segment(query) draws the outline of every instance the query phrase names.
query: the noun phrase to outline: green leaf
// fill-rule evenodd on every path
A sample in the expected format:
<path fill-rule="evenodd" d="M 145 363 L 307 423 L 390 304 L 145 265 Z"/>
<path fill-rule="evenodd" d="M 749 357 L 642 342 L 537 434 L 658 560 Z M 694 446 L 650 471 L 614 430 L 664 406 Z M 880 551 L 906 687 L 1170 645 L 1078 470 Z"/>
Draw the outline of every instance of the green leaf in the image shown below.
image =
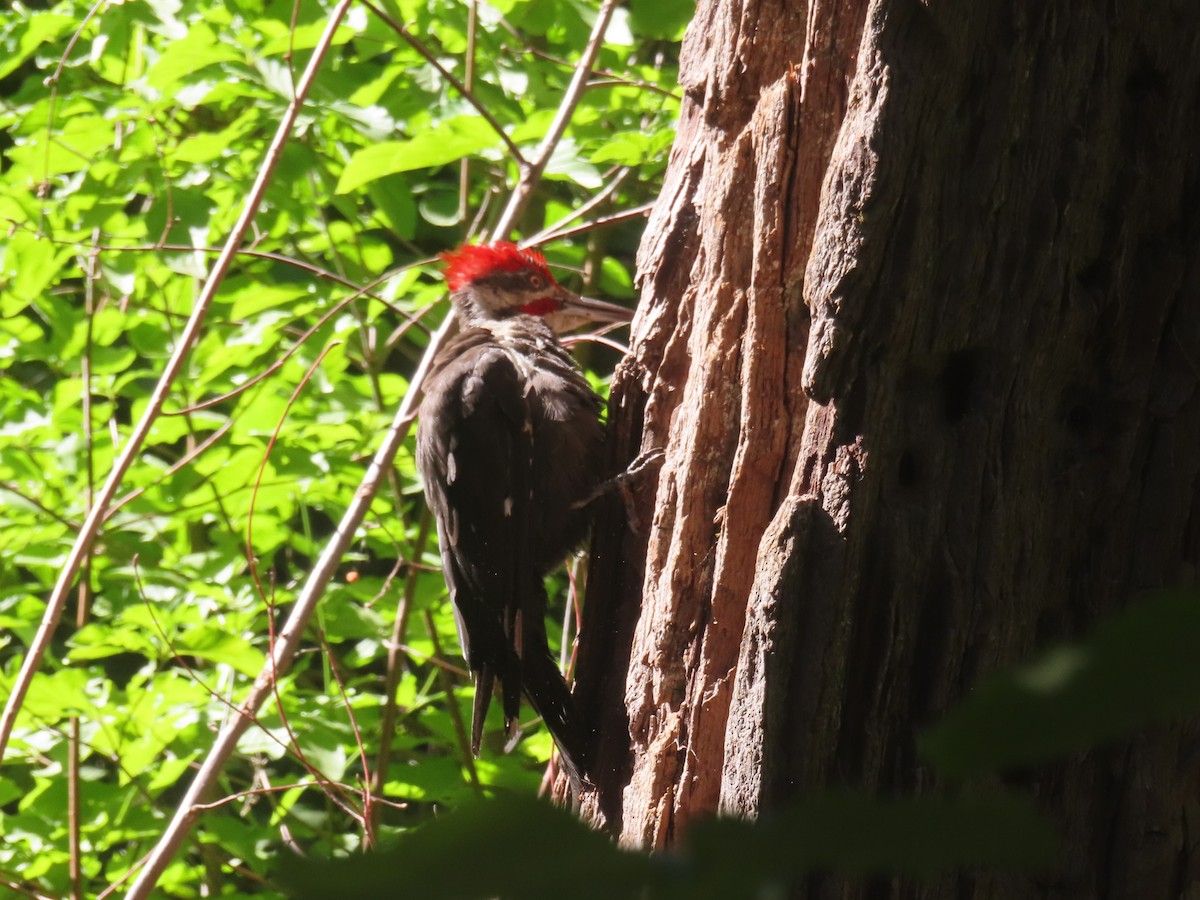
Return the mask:
<path fill-rule="evenodd" d="M 687 839 L 686 857 L 693 866 L 697 885 L 710 897 L 732 896 L 748 876 L 769 885 L 772 873 L 783 884 L 809 872 L 829 870 L 849 875 L 896 874 L 932 878 L 964 868 L 1037 869 L 1054 861 L 1060 848 L 1058 836 L 1029 799 L 1001 794 L 953 798 L 925 796 L 884 798 L 866 792 L 842 791 L 819 795 L 754 822 L 727 819 L 697 823 Z"/>
<path fill-rule="evenodd" d="M 186 37 L 170 44 L 149 71 L 147 78 L 149 84 L 165 92 L 183 81 L 193 81 L 198 72 L 210 66 L 241 59 L 242 55 L 227 41 L 222 39 L 206 24 L 198 22 L 191 27 Z"/>
<path fill-rule="evenodd" d="M 421 133 L 406 141 L 389 141 L 357 151 L 346 166 L 335 189 L 338 194 L 348 193 L 369 182 L 391 174 L 442 165 L 499 145 L 500 139 L 485 121 L 476 116 L 460 116 L 443 123 L 433 130 Z"/>
<path fill-rule="evenodd" d="M 678 40 L 682 38 L 684 30 L 693 17 L 696 5 L 694 0 L 630 0 L 631 26 L 635 32 L 646 37 L 670 40 Z"/>
<path fill-rule="evenodd" d="M 577 900 L 638 896 L 636 890 L 655 870 L 648 858 L 618 850 L 608 838 L 588 828 L 570 813 L 531 798 L 509 797 L 490 802 L 473 804 L 407 835 L 392 851 L 322 864 L 303 860 L 285 876 L 296 897 L 314 899 L 346 894 L 365 899 L 395 897 L 397 871 L 405 872 L 404 894 L 424 898 L 510 897 L 537 900 L 564 897 L 564 885 L 570 885 L 569 895 Z"/>
<path fill-rule="evenodd" d="M 251 677 L 257 676 L 265 664 L 265 655 L 242 637 L 229 633 L 217 626 L 202 625 L 188 630 L 174 639 L 172 645 L 176 653 L 190 655 L 229 665 L 242 674 Z"/>
<path fill-rule="evenodd" d="M 753 822 L 728 819 L 692 823 L 679 853 L 661 857 L 620 850 L 608 838 L 586 827 L 571 813 L 529 797 L 507 796 L 471 805 L 401 837 L 393 850 L 325 863 L 302 861 L 287 877 L 297 897 L 326 897 L 341 891 L 361 898 L 394 897 L 396 871 L 405 872 L 405 890 L 429 900 L 496 897 L 529 900 L 561 897 L 567 883 L 574 898 L 642 897 L 699 900 L 787 894 L 787 887 L 810 872 L 827 871 L 850 875 L 895 874 L 934 878 L 969 866 L 1023 870 L 1049 865 L 1058 851 L 1058 837 L 1029 801 L 1001 795 L 950 800 L 931 797 L 880 799 L 861 792 L 825 794 Z"/>
<path fill-rule="evenodd" d="M 0 78 L 4 77 L 15 70 L 44 44 L 55 41 L 72 30 L 76 23 L 73 17 L 56 13 L 38 12 L 29 17 L 23 30 L 16 30 L 19 36 L 15 49 L 8 46 L 9 40 L 3 41 L 6 51 L 0 58 Z"/>
<path fill-rule="evenodd" d="M 1182 590 L 1158 594 L 1106 619 L 1086 641 L 1049 651 L 1034 663 L 990 679 L 923 736 L 920 747 L 927 758 L 947 775 L 969 777 L 1013 766 L 1043 762 L 1133 733 L 1138 728 L 1200 712 L 1200 594 Z"/>

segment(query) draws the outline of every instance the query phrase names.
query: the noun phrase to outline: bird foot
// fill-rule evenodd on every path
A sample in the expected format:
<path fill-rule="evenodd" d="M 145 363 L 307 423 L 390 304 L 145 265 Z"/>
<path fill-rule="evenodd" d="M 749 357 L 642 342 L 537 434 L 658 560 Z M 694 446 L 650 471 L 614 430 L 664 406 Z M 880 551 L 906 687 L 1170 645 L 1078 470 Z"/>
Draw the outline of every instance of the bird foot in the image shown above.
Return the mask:
<path fill-rule="evenodd" d="M 665 456 L 665 451 L 661 448 L 654 448 L 641 454 L 622 472 L 598 485 L 587 497 L 572 506 L 577 509 L 585 507 L 614 490 L 619 491 L 622 498 L 630 527 L 636 534 L 641 532 L 640 520 L 636 512 L 636 499 L 632 484 L 643 476 L 649 468 L 657 463 L 661 463 Z"/>

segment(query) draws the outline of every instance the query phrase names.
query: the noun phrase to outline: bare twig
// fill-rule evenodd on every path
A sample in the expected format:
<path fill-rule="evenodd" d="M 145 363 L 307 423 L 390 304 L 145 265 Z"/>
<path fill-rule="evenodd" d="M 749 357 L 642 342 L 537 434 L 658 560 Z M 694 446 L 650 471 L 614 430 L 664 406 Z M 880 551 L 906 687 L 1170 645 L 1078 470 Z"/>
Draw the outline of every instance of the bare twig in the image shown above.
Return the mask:
<path fill-rule="evenodd" d="M 408 32 L 406 28 L 369 0 L 361 0 L 362 4 L 372 11 L 378 18 L 394 30 L 400 38 L 416 51 L 432 66 L 470 103 L 501 139 L 520 168 L 525 169 L 529 164 L 503 127 L 487 107 L 474 94 L 467 85 L 442 66 L 434 54 L 420 41 Z"/>
<path fill-rule="evenodd" d="M 56 900 L 56 898 L 33 889 L 16 880 L 17 875 L 11 876 L 4 872 L 0 872 L 0 886 L 9 890 L 23 897 L 31 898 L 31 900 Z"/>
<path fill-rule="evenodd" d="M 342 0 L 330 18 L 330 22 L 311 58 L 303 76 L 296 96 L 286 110 L 242 210 L 196 302 L 183 333 L 154 390 L 146 409 L 123 448 L 87 516 L 52 592 L 40 625 L 29 648 L 0 718 L 0 761 L 3 757 L 17 715 L 61 617 L 69 591 L 96 538 L 108 506 L 151 430 L 199 332 L 213 300 L 260 205 L 268 184 L 277 166 L 303 101 L 332 40 L 333 33 L 352 1 Z"/>
<path fill-rule="evenodd" d="M 615 351 L 623 357 L 628 354 L 629 348 L 619 342 L 598 333 L 591 333 L 587 334 L 566 336 L 562 341 L 564 346 L 571 347 L 580 343 L 597 343 L 606 346 Z"/>
<path fill-rule="evenodd" d="M 361 291 L 340 301 L 323 315 L 297 339 L 293 346 L 267 368 L 226 393 L 200 402 L 181 410 L 164 413 L 169 416 L 186 415 L 218 405 L 239 395 L 279 370 L 300 348 L 314 334 L 331 319 L 361 295 Z M 417 321 L 415 316 L 405 314 L 405 321 L 402 327 L 406 329 L 415 325 Z"/>
<path fill-rule="evenodd" d="M 370 291 L 373 286 L 412 266 L 425 264 L 432 260 L 420 260 L 387 272 L 366 288 L 361 287 L 343 276 L 306 261 L 275 252 L 242 247 L 235 252 L 238 257 L 248 257 L 276 262 L 303 270 L 320 278 L 338 283 L 356 291 L 355 297 L 365 296 L 390 308 L 395 312 L 404 314 L 393 304 Z M 94 249 L 106 253 L 155 253 L 164 251 L 173 252 L 205 254 L 222 254 L 225 248 L 159 242 L 154 244 L 97 244 Z M 81 241 L 38 235 L 39 239 L 61 246 L 82 246 Z M 8 222 L 12 228 L 38 234 L 28 223 L 6 217 L 4 221 Z"/>
<path fill-rule="evenodd" d="M 188 450 L 182 457 L 163 472 L 154 483 L 136 488 L 113 502 L 108 513 L 105 518 L 106 521 L 123 506 L 140 496 L 146 489 L 171 477 L 202 454 L 231 429 L 234 423 L 234 419 L 229 419 L 210 435 L 198 444 Z"/>
<path fill-rule="evenodd" d="M 623 168 L 603 189 L 585 203 L 558 221 L 539 232 L 521 242 L 523 246 L 536 246 L 549 240 L 551 236 L 563 230 L 567 224 L 584 216 L 608 199 L 632 172 L 631 168 Z"/>
<path fill-rule="evenodd" d="M 270 594 L 264 589 L 258 572 L 257 559 L 253 547 L 253 524 L 258 494 L 271 453 L 292 407 L 328 353 L 342 342 L 337 341 L 325 348 L 296 385 L 266 445 L 253 486 L 247 517 L 245 552 L 251 578 L 267 609 L 269 630 L 272 652 L 268 658 L 272 663 L 275 658 L 274 651 L 275 629 L 274 578 Z M 318 772 L 315 766 L 309 764 L 289 721 L 278 689 L 279 673 L 272 671 L 270 675 L 271 686 L 281 723 L 296 754 L 311 772 Z M 328 793 L 332 801 L 336 803 L 353 818 L 365 822 L 365 817 L 351 807 L 349 798 L 341 798 Z"/>
<path fill-rule="evenodd" d="M 387 670 L 385 685 L 386 696 L 380 731 L 379 747 L 374 774 L 374 794 L 382 795 L 390 763 L 390 753 L 398 714 L 396 694 L 402 672 L 401 653 L 407 655 L 404 644 L 408 618 L 416 592 L 418 567 L 414 565 L 420 561 L 430 532 L 431 515 L 427 507 L 420 517 L 417 536 L 411 551 L 412 560 L 407 574 L 404 593 L 401 598 L 393 625 L 391 641 L 388 645 Z"/>
<path fill-rule="evenodd" d="M 45 80 L 50 89 L 46 127 L 46 137 L 43 155 L 43 184 L 47 181 L 50 164 L 51 147 L 54 142 L 53 135 L 54 123 L 57 111 L 59 81 L 69 58 L 83 32 L 94 17 L 98 15 L 102 8 L 107 5 L 108 0 L 98 0 L 90 6 L 87 13 L 68 41 L 53 73 Z M 39 233 L 43 230 L 46 204 L 42 203 L 39 213 Z M 3 741 L 0 739 L 0 760 L 3 756 Z"/>
<path fill-rule="evenodd" d="M 608 69 L 593 66 L 592 72 L 608 80 L 607 82 L 598 80 L 589 83 L 589 87 L 607 86 L 608 84 L 634 87 L 651 91 L 671 99 L 682 100 L 681 94 L 644 80 L 634 79 Z M 522 52 L 564 68 L 574 68 L 575 64 L 569 61 L 535 46 L 527 39 L 502 15 L 499 20 L 504 29 L 522 44 Z"/>
<path fill-rule="evenodd" d="M 429 654 L 408 645 L 402 644 L 398 647 L 406 655 L 420 662 L 428 663 L 460 678 L 469 678 L 469 671 L 442 658 L 435 653 Z"/>
<path fill-rule="evenodd" d="M 542 174 L 554 151 L 561 140 L 586 87 L 590 73 L 618 0 L 604 0 L 600 8 L 586 47 L 554 119 L 539 149 L 537 157 L 527 167 L 522 167 L 519 183 L 494 230 L 496 234 L 506 235 L 513 230 L 532 193 L 532 187 L 540 181 Z"/>
<path fill-rule="evenodd" d="M 474 91 L 474 76 L 477 36 L 477 0 L 468 0 L 467 39 L 464 85 L 467 91 Z M 469 203 L 469 189 L 470 157 L 464 156 L 460 162 L 459 204 L 458 221 L 466 220 Z"/>
<path fill-rule="evenodd" d="M 458 706 L 453 683 L 445 669 L 439 669 L 438 674 L 446 699 L 447 707 L 456 736 L 463 761 L 468 773 L 469 780 L 476 791 L 480 791 L 481 787 L 465 726 Z M 440 657 L 442 653 L 432 613 L 428 609 L 423 611 L 425 622 L 434 651 L 435 656 Z"/>
<path fill-rule="evenodd" d="M 47 506 L 38 499 L 11 482 L 0 481 L 0 491 L 8 492 L 20 498 L 36 508 L 42 513 L 70 529 L 74 529 L 76 524 Z"/>
<path fill-rule="evenodd" d="M 358 818 L 358 812 L 349 806 L 350 802 L 340 784 L 329 779 L 303 755 L 293 734 L 289 733 L 292 743 L 283 741 L 257 717 L 252 717 L 252 724 L 256 725 L 268 739 L 274 742 L 286 754 L 309 772 L 313 779 L 312 784 L 321 788 L 326 795 L 352 818 Z M 236 714 L 240 711 L 232 702 L 206 683 L 185 659 L 185 655 L 178 650 L 154 610 L 154 606 L 146 597 L 135 555 L 134 562 L 134 577 L 139 595 L 158 635 L 173 658 L 184 670 L 191 681 L 206 692 L 210 698 L 230 712 Z M 138 790 L 145 794 L 144 790 L 138 784 Z"/>
<path fill-rule="evenodd" d="M 319 639 L 329 667 L 330 672 L 337 686 L 353 732 L 363 771 L 361 782 L 362 812 L 359 822 L 363 832 L 364 848 L 371 849 L 376 845 L 374 802 L 371 773 L 359 725 L 343 680 L 338 670 L 333 651 L 325 639 L 324 634 L 320 634 Z"/>
<path fill-rule="evenodd" d="M 98 255 L 94 247 L 98 239 L 98 231 L 93 231 L 93 249 L 88 257 L 84 290 L 86 326 L 85 349 L 81 360 L 82 402 L 86 476 L 85 497 L 85 510 L 89 510 L 93 502 L 95 484 L 94 437 L 92 414 L 92 359 L 94 348 L 95 287 L 98 276 Z M 69 720 L 68 755 L 68 836 L 69 858 L 68 866 L 73 900 L 82 900 L 84 893 L 81 823 L 82 816 L 81 739 L 80 719 L 78 715 L 72 715 Z M 77 590 L 75 626 L 79 630 L 86 625 L 88 617 L 91 567 L 88 559 L 84 564 L 83 575 Z"/>
<path fill-rule="evenodd" d="M 541 234 L 541 242 L 555 241 L 581 233 L 593 230 L 607 225 L 647 215 L 655 204 L 651 202 L 631 209 L 622 211 L 581 223 L 573 227 L 554 231 L 549 234 Z"/>

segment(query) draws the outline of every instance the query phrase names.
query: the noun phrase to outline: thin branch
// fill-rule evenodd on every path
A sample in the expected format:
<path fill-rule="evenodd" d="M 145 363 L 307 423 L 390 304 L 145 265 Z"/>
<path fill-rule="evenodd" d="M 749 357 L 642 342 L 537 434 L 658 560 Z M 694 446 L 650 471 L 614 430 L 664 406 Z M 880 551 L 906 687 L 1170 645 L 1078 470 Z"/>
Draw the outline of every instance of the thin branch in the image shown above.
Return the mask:
<path fill-rule="evenodd" d="M 270 661 L 262 670 L 235 715 L 226 720 L 160 840 L 147 858 L 145 866 L 131 888 L 126 900 L 144 900 L 189 833 L 198 813 L 198 805 L 233 753 L 238 740 L 272 691 L 272 680 L 289 669 L 299 649 L 301 638 L 318 602 L 365 517 L 393 459 L 415 419 L 425 376 L 456 326 L 454 316 L 448 316 L 432 336 L 406 394 L 353 499 L 343 515 L 332 538 L 314 564 L 273 647 Z M 554 128 L 543 144 L 541 164 L 531 174 L 525 165 L 505 214 L 492 233 L 492 240 L 508 237 L 512 221 L 527 202 L 577 103 L 586 81 L 586 71 L 594 60 L 616 0 L 606 0 L 577 72 L 559 110 Z M 317 64 L 328 48 L 329 38 L 351 0 L 341 0 L 300 84 L 305 89 Z M 367 0 L 361 0 L 421 53 L 429 52 Z M 502 135 L 503 131 L 473 97 L 463 94 Z M 456 81 L 434 59 L 429 61 L 461 90 Z M 506 135 L 505 140 L 518 163 L 522 157 Z"/>
<path fill-rule="evenodd" d="M 565 336 L 562 341 L 565 346 L 570 347 L 580 343 L 597 343 L 609 347 L 623 357 L 629 354 L 629 348 L 619 342 L 598 333 L 590 333 L 588 334 Z"/>
<path fill-rule="evenodd" d="M 16 880 L 17 876 L 11 876 L 4 872 L 0 872 L 0 886 L 16 893 L 23 897 L 31 898 L 31 900 L 57 900 L 52 896 L 41 893 L 31 888 Z"/>
<path fill-rule="evenodd" d="M 134 577 L 139 595 L 156 631 L 173 659 L 182 667 L 190 680 L 207 693 L 209 697 L 231 713 L 237 713 L 238 709 L 233 702 L 208 685 L 186 660 L 184 653 L 179 651 L 155 612 L 153 605 L 146 595 L 135 555 L 134 562 Z M 290 744 L 280 738 L 258 718 L 253 718 L 252 723 L 257 726 L 268 739 L 272 741 L 287 755 L 310 773 L 313 779 L 312 784 L 321 788 L 326 795 L 352 818 L 358 819 L 358 812 L 348 806 L 349 800 L 345 799 L 340 784 L 328 778 L 303 755 L 294 736 L 289 729 Z M 138 785 L 139 792 L 146 792 Z"/>
<path fill-rule="evenodd" d="M 264 796 L 299 789 L 305 789 L 318 786 L 316 782 L 297 782 L 284 785 L 273 785 L 266 787 L 246 790 L 227 795 L 218 800 L 206 803 L 197 804 L 195 808 L 200 811 L 210 811 L 249 797 Z"/>
<path fill-rule="evenodd" d="M 50 166 L 51 145 L 55 143 L 62 144 L 61 140 L 53 139 L 52 134 L 57 113 L 58 97 L 58 86 L 69 57 L 86 28 L 103 7 L 107 5 L 108 0 L 98 0 L 90 6 L 86 15 L 72 35 L 59 59 L 54 72 L 44 82 L 50 89 L 46 127 L 46 138 L 43 156 L 43 174 L 41 185 L 46 185 Z M 45 222 L 46 204 L 42 203 L 39 210 L 39 234 Z M 0 761 L 3 756 L 3 743 L 0 739 Z M 43 194 L 39 187 L 39 198 L 44 200 L 48 193 Z M 84 159 L 91 159 L 84 154 Z"/>
<path fill-rule="evenodd" d="M 234 423 L 234 419 L 228 419 L 219 428 L 193 448 L 189 450 L 176 462 L 166 469 L 158 479 L 150 484 L 139 487 L 119 498 L 112 503 L 109 511 L 105 518 L 105 522 L 123 506 L 135 499 L 150 487 L 156 485 L 169 478 L 200 456 L 230 430 Z"/>
<path fill-rule="evenodd" d="M 262 585 L 253 546 L 253 524 L 258 494 L 271 453 L 291 409 L 328 353 L 342 342 L 338 341 L 328 346 L 311 365 L 294 389 L 266 445 L 254 483 L 247 518 L 245 551 L 250 575 L 256 589 L 267 608 L 270 638 L 273 645 L 275 638 L 274 578 L 269 596 Z M 271 685 L 281 723 L 297 756 L 310 771 L 316 773 L 320 771 L 308 762 L 288 718 L 278 689 L 280 673 L 272 671 L 270 675 Z M 349 798 L 342 798 L 326 791 L 330 799 L 355 820 L 364 821 L 366 817 L 351 807 Z M 275 657 L 273 652 L 268 659 L 273 661 Z"/>
<path fill-rule="evenodd" d="M 675 100 L 682 100 L 681 94 L 647 81 L 632 78 L 605 68 L 593 67 L 593 73 L 609 80 L 608 82 L 597 80 L 589 83 L 589 87 L 614 85 L 634 87 L 651 91 Z M 498 20 L 508 33 L 521 42 L 523 52 L 565 68 L 574 68 L 574 63 L 532 45 L 505 17 L 501 16 Z"/>
<path fill-rule="evenodd" d="M 160 413 L 170 390 L 181 371 L 222 281 L 261 204 L 268 184 L 277 167 L 301 106 L 332 40 L 333 32 L 349 7 L 351 0 L 342 0 L 330 18 L 330 23 L 313 53 L 296 95 L 285 112 L 240 215 L 197 300 L 183 333 L 154 390 L 146 409 L 123 448 L 86 518 L 48 601 L 41 623 L 25 656 L 0 720 L 0 757 L 2 761 L 17 715 L 61 617 L 67 597 L 84 560 L 88 556 L 95 541 L 108 506 Z"/>
<path fill-rule="evenodd" d="M 353 732 L 363 771 L 362 780 L 362 813 L 359 822 L 363 832 L 363 841 L 365 849 L 372 849 L 376 846 L 374 802 L 371 785 L 372 779 L 361 731 L 352 704 L 337 666 L 333 651 L 322 633 L 318 636 L 332 676 L 337 686 Z"/>
<path fill-rule="evenodd" d="M 92 368 L 94 348 L 94 321 L 96 312 L 95 289 L 98 276 L 98 254 L 94 248 L 98 238 L 98 231 L 93 230 L 93 251 L 88 255 L 84 290 L 86 326 L 85 348 L 81 361 L 81 389 L 86 475 L 85 510 L 89 510 L 94 502 L 95 476 L 94 439 L 92 400 Z M 82 825 L 81 731 L 79 715 L 72 715 L 69 720 L 68 755 L 68 867 L 73 900 L 84 900 L 84 876 L 82 862 Z M 83 575 L 77 589 L 75 627 L 80 630 L 87 624 L 91 575 L 91 565 L 89 559 L 84 562 Z"/>
<path fill-rule="evenodd" d="M 623 168 L 603 189 L 585 203 L 553 224 L 521 242 L 523 246 L 537 246 L 549 240 L 551 236 L 562 231 L 566 225 L 586 215 L 610 197 L 632 172 L 631 168 Z"/>
<path fill-rule="evenodd" d="M 409 390 L 334 535 L 316 562 L 297 598 L 273 648 L 271 659 L 260 673 L 235 715 L 226 720 L 195 777 L 181 801 L 171 822 L 147 860 L 146 865 L 127 896 L 127 900 L 145 900 L 160 875 L 186 838 L 196 818 L 196 806 L 234 752 L 238 740 L 245 731 L 257 711 L 271 694 L 273 677 L 286 673 L 295 658 L 305 628 L 319 600 L 367 512 L 387 468 L 406 436 L 413 421 L 420 395 L 419 388 L 436 352 L 445 341 L 453 319 L 449 316 L 432 338 L 425 357 L 413 378 Z M 339 19 L 351 0 L 343 0 L 335 14 Z"/>
<path fill-rule="evenodd" d="M 60 617 L 66 594 L 95 538 L 104 512 L 163 406 L 168 392 L 180 371 L 218 289 L 260 205 L 268 183 L 275 171 L 304 99 L 331 44 L 334 33 L 353 0 L 341 0 L 331 15 L 267 152 L 266 157 L 240 215 L 197 301 L 184 332 L 155 390 L 147 409 L 124 448 L 85 522 L 52 595 L 42 625 L 27 655 L 0 723 L 0 757 L 11 731 L 16 715 Z M 131 887 L 128 897 L 133 900 L 147 896 L 184 838 L 194 814 L 190 806 L 200 798 L 189 793 L 168 829 Z M 269 689 L 269 669 L 256 681 L 254 694 L 260 687 Z M 201 778 L 203 768 L 191 787 L 207 788 L 208 781 Z M 247 720 L 243 715 L 230 720 L 242 728 Z"/>
<path fill-rule="evenodd" d="M 398 605 L 388 649 L 385 686 L 386 696 L 380 731 L 380 739 L 374 774 L 374 793 L 382 796 L 390 762 L 390 755 L 398 714 L 396 695 L 403 669 L 400 654 L 405 653 L 404 642 L 409 614 L 416 594 L 419 568 L 415 565 L 422 557 L 430 531 L 432 518 L 427 506 L 422 512 L 411 554 L 412 560 L 407 574 L 404 592 Z"/>
<path fill-rule="evenodd" d="M 517 146 L 505 131 L 502 125 L 466 85 L 444 67 L 430 50 L 420 41 L 409 33 L 406 28 L 369 0 L 361 0 L 362 4 L 368 8 L 432 66 L 470 103 L 501 139 L 520 168 L 524 171 L 529 165 Z"/>
<path fill-rule="evenodd" d="M 266 369 L 258 373 L 232 390 L 218 396 L 202 401 L 184 409 L 163 413 L 167 416 L 187 415 L 216 406 L 241 394 L 279 370 L 307 341 L 314 334 L 337 314 L 365 292 L 362 288 L 358 292 L 340 301 L 317 320 L 314 324 L 298 337 L 295 343 L 279 358 Z M 403 313 L 405 321 L 401 327 L 406 330 L 420 322 L 414 314 Z M 378 283 L 391 275 L 390 273 L 374 282 Z"/>
<path fill-rule="evenodd" d="M 467 47 L 465 59 L 465 69 L 464 86 L 469 91 L 473 91 L 477 36 L 477 16 L 478 0 L 468 0 L 467 37 Z M 470 156 L 464 156 L 460 162 L 459 205 L 458 220 L 463 222 L 467 217 L 470 189 Z"/>
<path fill-rule="evenodd" d="M 541 242 L 555 241 L 599 228 L 608 225 L 647 215 L 654 206 L 654 201 L 637 207 L 597 218 L 573 227 L 541 235 Z"/>
<path fill-rule="evenodd" d="M 372 287 L 413 266 L 427 264 L 433 260 L 420 260 L 389 271 L 364 288 L 346 278 L 307 261 L 276 252 L 259 250 L 243 247 L 236 251 L 236 256 L 256 258 L 276 262 L 297 268 L 316 276 L 342 285 L 355 291 L 355 296 L 365 296 L 388 307 L 399 314 L 404 315 L 394 304 L 371 292 Z M 166 243 L 121 245 L 113 244 L 97 244 L 94 249 L 107 253 L 135 252 L 140 253 L 172 252 L 218 254 L 225 252 L 225 248 Z M 37 234 L 40 239 L 60 246 L 80 246 L 83 242 Z M 5 217 L 12 228 L 38 234 L 28 223 Z"/>
<path fill-rule="evenodd" d="M 562 138 L 585 89 L 596 57 L 603 42 L 604 36 L 618 0 L 603 0 L 587 44 L 560 106 L 534 161 L 528 166 L 522 168 L 519 183 L 495 228 L 496 234 L 505 235 L 513 230 L 532 193 L 532 186 L 539 182 L 545 167 Z"/>
<path fill-rule="evenodd" d="M 439 669 L 438 674 L 446 699 L 447 707 L 467 772 L 471 783 L 476 792 L 481 792 L 481 787 L 465 726 L 458 705 L 453 682 L 445 669 Z M 423 613 L 430 639 L 436 656 L 441 657 L 442 653 L 432 613 L 427 608 Z"/>
<path fill-rule="evenodd" d="M 401 644 L 397 647 L 408 656 L 419 662 L 427 663 L 461 678 L 467 678 L 469 674 L 468 670 L 447 661 L 436 654 L 428 654 L 408 645 Z"/>
<path fill-rule="evenodd" d="M 75 529 L 77 525 L 57 512 L 49 508 L 34 496 L 25 492 L 11 482 L 0 481 L 0 491 L 5 491 L 15 495 L 35 507 L 44 514 L 52 518 L 69 529 Z"/>

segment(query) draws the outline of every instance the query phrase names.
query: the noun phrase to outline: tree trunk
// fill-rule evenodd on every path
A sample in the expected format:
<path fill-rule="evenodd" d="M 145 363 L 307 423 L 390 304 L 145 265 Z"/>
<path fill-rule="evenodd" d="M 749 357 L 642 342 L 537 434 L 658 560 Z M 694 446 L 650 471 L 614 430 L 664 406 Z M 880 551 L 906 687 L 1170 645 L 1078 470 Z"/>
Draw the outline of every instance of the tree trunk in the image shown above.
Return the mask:
<path fill-rule="evenodd" d="M 631 524 L 614 502 L 597 526 L 578 674 L 579 697 L 600 728 L 598 785 L 586 811 L 634 846 L 668 847 L 694 817 L 720 810 L 745 816 L 829 785 L 918 793 L 937 787 L 915 752 L 915 734 L 987 674 L 1084 630 L 1140 589 L 1190 580 L 1200 559 L 1200 152 L 1200 42 L 1192 0 L 1132 4 L 863 2 L 702 0 L 685 42 L 682 75 L 686 97 L 668 174 L 638 259 L 643 295 L 632 355 L 613 379 L 614 460 L 657 446 L 667 451 L 656 489 L 643 492 Z M 1026 774 L 1023 782 L 1066 836 L 1061 866 L 1037 878 L 963 877 L 917 890 L 897 883 L 871 897 L 1176 897 L 1195 890 L 1196 773 L 1187 752 L 1197 730 L 1176 726 Z M 866 896 L 861 884 L 815 878 L 806 896 Z"/>

